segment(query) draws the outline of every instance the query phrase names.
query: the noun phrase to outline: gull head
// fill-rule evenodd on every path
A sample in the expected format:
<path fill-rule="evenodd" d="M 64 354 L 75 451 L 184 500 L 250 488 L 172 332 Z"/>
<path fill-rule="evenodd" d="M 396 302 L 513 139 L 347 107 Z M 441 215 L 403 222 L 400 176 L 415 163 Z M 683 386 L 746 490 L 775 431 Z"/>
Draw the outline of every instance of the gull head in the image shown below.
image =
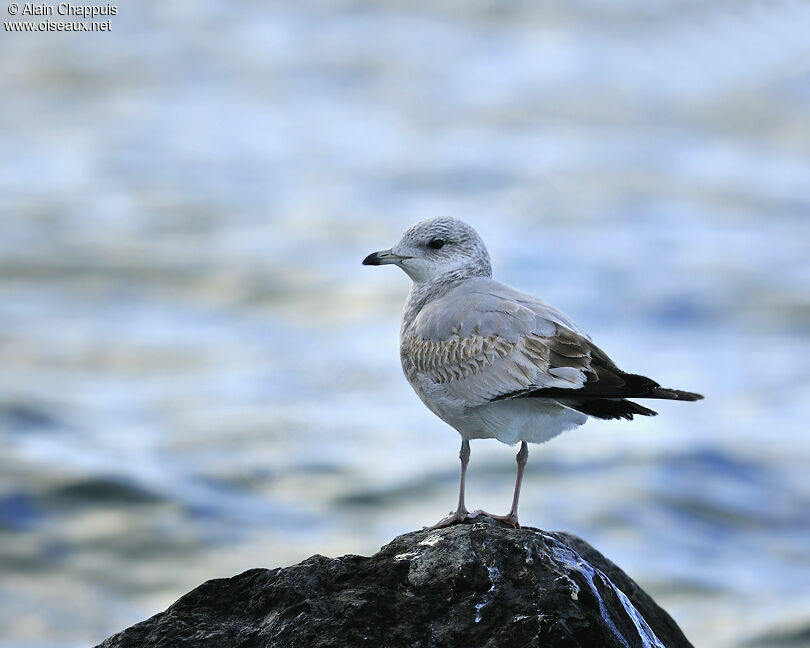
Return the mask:
<path fill-rule="evenodd" d="M 479 235 L 471 226 L 460 220 L 449 217 L 439 217 L 422 221 L 412 226 L 404 232 L 399 242 L 390 249 L 372 253 L 363 260 L 363 265 L 397 265 L 416 283 L 427 282 L 451 272 L 460 271 L 469 276 L 491 276 L 491 267 L 488 253 Z"/>

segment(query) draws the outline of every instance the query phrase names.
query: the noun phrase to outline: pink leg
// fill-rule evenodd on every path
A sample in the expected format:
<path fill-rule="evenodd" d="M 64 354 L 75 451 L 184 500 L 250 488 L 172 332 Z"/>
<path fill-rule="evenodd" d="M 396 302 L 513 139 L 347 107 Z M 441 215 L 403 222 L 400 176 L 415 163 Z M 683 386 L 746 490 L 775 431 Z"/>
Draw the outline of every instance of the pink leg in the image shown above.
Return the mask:
<path fill-rule="evenodd" d="M 494 515 L 482 510 L 477 510 L 470 514 L 470 517 L 480 515 L 484 515 L 508 523 L 516 528 L 520 527 L 518 519 L 518 506 L 523 476 L 528 457 L 528 444 L 523 440 L 519 451 L 516 456 L 518 467 L 512 505 L 510 512 L 506 515 Z"/>
<path fill-rule="evenodd" d="M 466 472 L 469 461 L 470 453 L 470 447 L 468 439 L 463 439 L 459 455 L 461 462 L 461 469 L 459 495 L 457 510 L 450 513 L 435 524 L 424 528 L 426 530 L 432 530 L 449 526 L 457 522 L 461 522 L 469 518 L 476 517 L 477 513 L 471 514 L 467 509 L 465 505 L 465 490 Z"/>

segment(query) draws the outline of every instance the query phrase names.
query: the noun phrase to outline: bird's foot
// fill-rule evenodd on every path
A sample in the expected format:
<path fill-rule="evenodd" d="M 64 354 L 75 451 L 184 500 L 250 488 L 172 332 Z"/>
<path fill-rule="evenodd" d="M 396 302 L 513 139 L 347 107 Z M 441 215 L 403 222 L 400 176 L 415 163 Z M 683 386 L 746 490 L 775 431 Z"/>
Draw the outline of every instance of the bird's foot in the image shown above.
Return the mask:
<path fill-rule="evenodd" d="M 508 515 L 495 515 L 480 509 L 479 509 L 469 514 L 470 519 L 471 518 L 482 516 L 488 517 L 492 519 L 504 522 L 516 529 L 520 529 L 520 526 L 517 513 L 510 512 Z"/>
<path fill-rule="evenodd" d="M 457 523 L 461 523 L 467 520 L 475 518 L 482 513 L 480 510 L 470 512 L 464 508 L 450 513 L 433 525 L 423 527 L 423 530 L 434 530 L 447 527 Z"/>

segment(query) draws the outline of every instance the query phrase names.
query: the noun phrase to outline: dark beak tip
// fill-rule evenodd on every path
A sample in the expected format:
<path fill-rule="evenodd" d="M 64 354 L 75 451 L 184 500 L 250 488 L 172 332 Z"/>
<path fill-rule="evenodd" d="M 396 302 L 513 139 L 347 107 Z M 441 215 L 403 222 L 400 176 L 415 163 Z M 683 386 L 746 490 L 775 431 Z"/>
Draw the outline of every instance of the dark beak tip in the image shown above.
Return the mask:
<path fill-rule="evenodd" d="M 365 265 L 375 266 L 380 265 L 379 257 L 379 253 L 375 252 L 368 255 L 368 256 L 363 259 L 362 264 Z"/>

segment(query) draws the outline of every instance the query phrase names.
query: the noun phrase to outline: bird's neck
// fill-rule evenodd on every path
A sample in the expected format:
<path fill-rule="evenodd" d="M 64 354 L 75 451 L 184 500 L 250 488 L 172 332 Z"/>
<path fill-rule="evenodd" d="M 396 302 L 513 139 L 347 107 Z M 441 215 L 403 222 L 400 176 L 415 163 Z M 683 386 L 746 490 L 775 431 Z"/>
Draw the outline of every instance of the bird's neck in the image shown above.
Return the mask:
<path fill-rule="evenodd" d="M 486 263 L 486 267 L 475 265 L 468 265 L 451 271 L 429 280 L 421 282 L 413 282 L 404 309 L 401 334 L 405 334 L 408 324 L 412 324 L 418 314 L 428 302 L 441 298 L 460 284 L 465 281 L 475 277 L 491 277 L 491 267 Z"/>

